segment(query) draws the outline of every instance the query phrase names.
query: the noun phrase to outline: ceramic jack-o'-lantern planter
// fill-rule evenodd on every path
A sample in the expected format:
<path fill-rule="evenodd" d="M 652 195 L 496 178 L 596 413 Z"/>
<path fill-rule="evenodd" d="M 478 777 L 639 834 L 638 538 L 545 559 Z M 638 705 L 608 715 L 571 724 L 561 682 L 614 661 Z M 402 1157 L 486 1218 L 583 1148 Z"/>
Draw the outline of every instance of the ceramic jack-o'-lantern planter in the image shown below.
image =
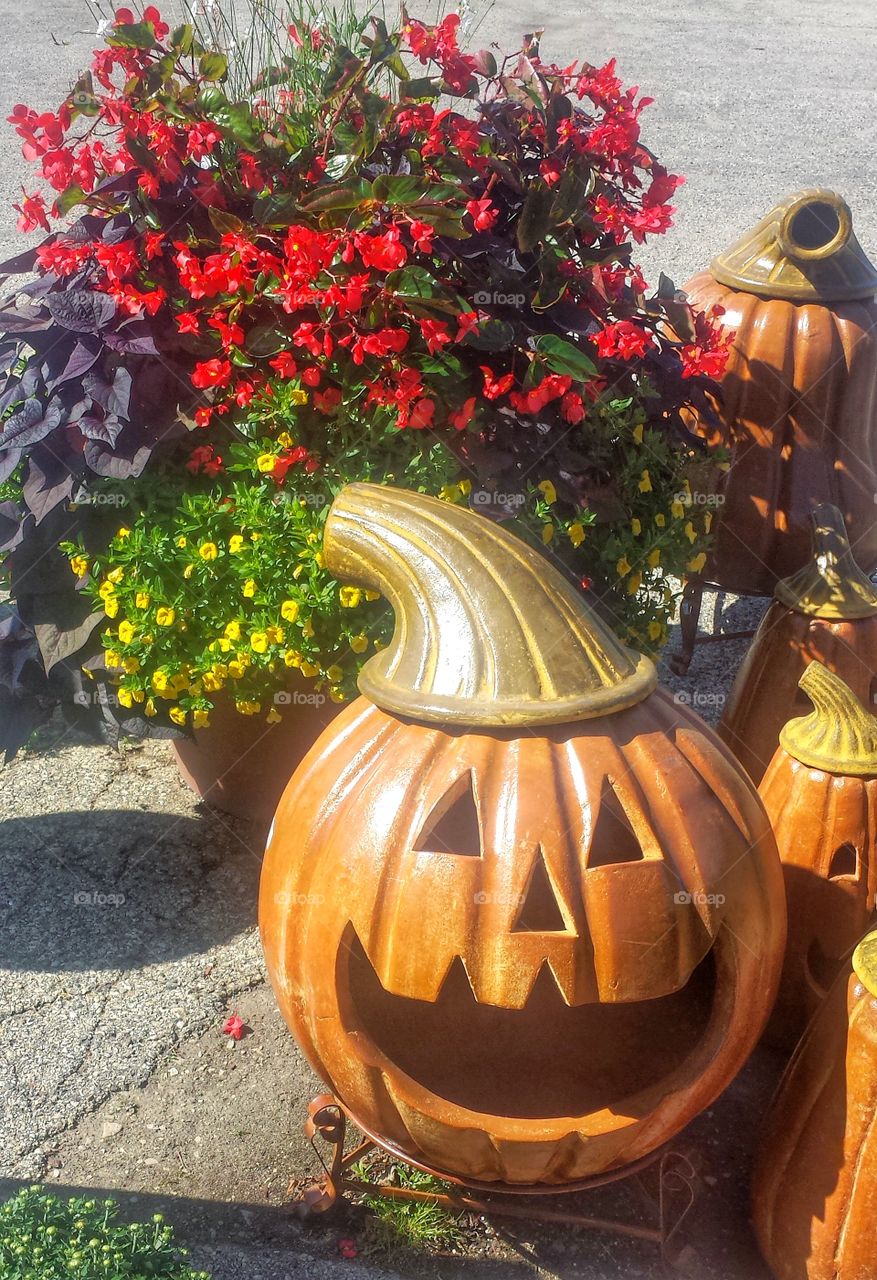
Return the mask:
<path fill-rule="evenodd" d="M 691 302 L 701 308 L 724 307 L 723 324 L 736 335 L 722 380 L 721 427 L 702 425 L 711 443 L 727 447 L 731 464 L 722 485 L 723 505 L 717 509 L 714 551 L 704 576 L 729 590 L 769 595 L 778 579 L 795 571 L 807 558 L 809 514 L 816 503 L 831 502 L 843 511 L 859 563 L 869 572 L 877 568 L 877 307 L 877 270 L 866 258 L 853 233 L 850 209 L 835 192 L 813 189 L 790 196 L 685 287 Z"/>
<path fill-rule="evenodd" d="M 871 933 L 856 947 L 851 964 L 839 978 L 788 1067 L 771 1108 L 755 1169 L 752 1204 L 753 1218 L 760 1247 L 777 1280 L 877 1280 L 877 998 L 877 933 Z"/>
<path fill-rule="evenodd" d="M 338 496 L 326 524 L 324 556 L 336 577 L 384 592 L 396 612 L 394 641 L 362 668 L 359 700 L 342 711 L 296 772 L 277 811 L 261 878 L 260 921 L 268 969 L 282 1011 L 313 1066 L 365 1131 L 395 1153 L 462 1180 L 523 1185 L 571 1183 L 632 1162 L 656 1149 L 712 1100 L 734 1076 L 762 1031 L 775 994 L 786 930 L 782 878 L 774 840 L 758 796 L 733 758 L 703 723 L 657 688 L 653 664 L 623 647 L 544 557 L 502 528 L 465 509 L 399 490 L 355 484 Z"/>
<path fill-rule="evenodd" d="M 806 669 L 799 684 L 814 706 L 810 715 L 790 721 L 781 732 L 779 748 L 761 784 L 760 792 L 775 834 L 784 871 L 789 919 L 786 952 L 779 994 L 764 1039 L 779 1047 L 792 1049 L 873 916 L 877 894 L 877 718 L 862 707 L 845 683 L 816 661 Z"/>
<path fill-rule="evenodd" d="M 867 706 L 873 704 L 877 671 L 877 590 L 853 559 L 841 513 L 835 506 L 823 505 L 813 513 L 813 552 L 807 563 L 796 573 L 776 586 L 774 602 L 763 618 L 735 680 L 718 727 L 719 735 L 732 749 L 757 785 L 776 751 L 782 726 L 793 716 L 809 709 L 808 697 L 799 687 L 800 678 L 810 662 L 816 659 L 842 678 L 859 701 Z"/>

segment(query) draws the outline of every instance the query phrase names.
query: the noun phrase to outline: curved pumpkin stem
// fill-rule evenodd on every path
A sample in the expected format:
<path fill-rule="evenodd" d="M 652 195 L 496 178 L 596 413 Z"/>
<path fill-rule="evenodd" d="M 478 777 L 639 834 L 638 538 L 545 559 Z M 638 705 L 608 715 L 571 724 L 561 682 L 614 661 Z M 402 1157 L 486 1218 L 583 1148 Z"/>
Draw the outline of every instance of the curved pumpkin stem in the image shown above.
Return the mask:
<path fill-rule="evenodd" d="M 798 685 L 805 691 L 816 709 L 809 715 L 789 721 L 780 732 L 780 744 L 785 751 L 803 764 L 840 775 L 859 776 L 877 775 L 877 718 L 865 709 L 842 679 L 816 660 L 807 667 Z"/>
<path fill-rule="evenodd" d="M 856 562 L 852 554 L 843 515 L 835 505 L 821 503 L 811 514 L 813 557 L 802 569 L 778 583 L 774 595 L 782 604 L 803 614 L 826 619 L 853 619 L 877 615 L 877 589 Z"/>
<path fill-rule="evenodd" d="M 414 719 L 472 726 L 516 726 L 563 723 L 619 711 L 644 699 L 658 683 L 654 664 L 618 642 L 574 588 L 535 550 L 490 520 L 438 499 L 390 487 L 361 483 L 345 487 L 333 503 L 324 532 L 324 561 L 336 578 L 384 593 L 394 609 L 396 622 L 392 643 L 365 664 L 358 679 L 361 692 L 382 709 Z"/>
<path fill-rule="evenodd" d="M 852 961 L 853 968 L 856 975 L 872 996 L 877 996 L 877 931 L 873 931 L 865 936 L 858 944 L 853 954 Z"/>
<path fill-rule="evenodd" d="M 877 270 L 865 254 L 853 233 L 850 209 L 840 195 L 827 189 L 813 188 L 794 193 L 783 200 L 753 228 L 712 261 L 710 271 L 716 280 L 735 289 L 771 298 L 791 299 L 796 302 L 828 302 L 871 297 L 877 293 Z"/>

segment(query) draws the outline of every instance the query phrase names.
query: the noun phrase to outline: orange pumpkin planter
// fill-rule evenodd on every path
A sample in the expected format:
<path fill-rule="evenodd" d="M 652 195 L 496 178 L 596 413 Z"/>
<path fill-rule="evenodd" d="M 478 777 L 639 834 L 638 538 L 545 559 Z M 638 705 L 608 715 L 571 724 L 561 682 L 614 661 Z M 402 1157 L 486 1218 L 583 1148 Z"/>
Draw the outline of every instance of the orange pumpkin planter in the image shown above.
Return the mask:
<path fill-rule="evenodd" d="M 831 502 L 843 511 L 859 561 L 869 573 L 877 567 L 877 354 L 877 273 L 853 235 L 850 211 L 842 198 L 827 190 L 807 190 L 787 198 L 746 235 L 685 286 L 691 302 L 699 308 L 725 307 L 723 324 L 736 335 L 722 382 L 721 428 L 703 426 L 708 439 L 729 449 L 731 465 L 723 485 L 724 505 L 717 511 L 714 552 L 703 576 L 730 590 L 770 595 L 777 579 L 793 572 L 807 558 L 808 516 L 816 503 Z"/>
<path fill-rule="evenodd" d="M 877 894 L 877 719 L 863 708 L 842 680 L 815 661 L 808 667 L 799 684 L 815 707 L 811 715 L 790 721 L 781 732 L 780 745 L 759 789 L 773 828 L 784 870 L 789 921 L 786 953 L 778 999 L 765 1036 L 769 1042 L 792 1049 L 873 916 Z"/>
<path fill-rule="evenodd" d="M 785 1073 L 769 1116 L 753 1183 L 753 1217 L 762 1252 L 778 1280 L 877 1280 L 875 1224 L 877 1217 L 877 932 L 862 940 L 853 957 L 852 974 L 840 977 Z"/>
<path fill-rule="evenodd" d="M 840 511 L 827 504 L 813 512 L 813 550 L 809 562 L 797 573 L 776 586 L 774 602 L 764 617 L 736 678 L 718 727 L 719 736 L 729 745 L 757 785 L 776 751 L 781 728 L 791 716 L 808 708 L 807 697 L 799 688 L 799 680 L 811 661 L 817 660 L 841 677 L 859 701 L 868 707 L 874 700 L 874 678 L 877 673 L 877 590 L 853 559 Z"/>
<path fill-rule="evenodd" d="M 268 968 L 281 1009 L 312 1064 L 367 1133 L 400 1155 L 467 1181 L 569 1184 L 635 1160 L 655 1150 L 712 1100 L 736 1074 L 764 1026 L 775 994 L 785 933 L 782 878 L 774 840 L 758 797 L 732 757 L 702 722 L 657 688 L 653 664 L 621 646 L 546 559 L 498 525 L 442 501 L 378 486 L 352 485 L 337 498 L 326 525 L 324 557 L 336 577 L 384 592 L 397 614 L 394 639 L 360 674 L 363 697 L 342 712 L 299 767 L 279 806 L 261 878 L 260 922 Z"/>

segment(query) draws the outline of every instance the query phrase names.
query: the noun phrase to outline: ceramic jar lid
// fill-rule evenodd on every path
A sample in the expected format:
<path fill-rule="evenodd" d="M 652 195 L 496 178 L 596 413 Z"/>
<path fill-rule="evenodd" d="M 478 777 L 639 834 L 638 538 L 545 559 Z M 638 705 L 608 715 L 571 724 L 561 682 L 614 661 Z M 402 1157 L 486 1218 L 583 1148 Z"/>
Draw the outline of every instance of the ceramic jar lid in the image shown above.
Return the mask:
<path fill-rule="evenodd" d="M 798 683 L 813 703 L 814 709 L 809 715 L 790 720 L 781 731 L 779 742 L 785 751 L 803 764 L 840 775 L 853 776 L 877 776 L 877 718 L 864 708 L 843 680 L 818 661 L 812 661 Z"/>
<path fill-rule="evenodd" d="M 856 562 L 852 554 L 842 513 L 835 505 L 821 503 L 812 513 L 812 558 L 801 570 L 779 582 L 774 589 L 775 598 L 787 607 L 805 615 L 834 620 L 863 618 L 877 615 L 877 589 Z"/>

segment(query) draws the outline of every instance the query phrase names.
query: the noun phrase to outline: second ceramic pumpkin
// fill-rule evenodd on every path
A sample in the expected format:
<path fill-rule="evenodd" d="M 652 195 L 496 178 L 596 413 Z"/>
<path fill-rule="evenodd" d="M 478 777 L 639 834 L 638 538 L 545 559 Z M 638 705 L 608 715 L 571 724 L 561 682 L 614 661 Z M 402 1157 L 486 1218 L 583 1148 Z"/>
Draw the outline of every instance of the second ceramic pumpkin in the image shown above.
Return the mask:
<path fill-rule="evenodd" d="M 877 272 L 856 241 L 847 204 L 833 192 L 815 189 L 792 195 L 685 287 L 692 304 L 706 310 L 717 305 L 724 308 L 723 324 L 734 333 L 731 355 L 722 379 L 721 429 L 703 426 L 711 442 L 728 448 L 731 465 L 722 485 L 724 503 L 717 511 L 714 552 L 704 575 L 729 590 L 770 595 L 777 580 L 795 571 L 807 559 L 808 517 L 815 503 L 831 502 L 843 511 L 859 561 L 869 573 L 877 567 L 877 385 Z"/>

